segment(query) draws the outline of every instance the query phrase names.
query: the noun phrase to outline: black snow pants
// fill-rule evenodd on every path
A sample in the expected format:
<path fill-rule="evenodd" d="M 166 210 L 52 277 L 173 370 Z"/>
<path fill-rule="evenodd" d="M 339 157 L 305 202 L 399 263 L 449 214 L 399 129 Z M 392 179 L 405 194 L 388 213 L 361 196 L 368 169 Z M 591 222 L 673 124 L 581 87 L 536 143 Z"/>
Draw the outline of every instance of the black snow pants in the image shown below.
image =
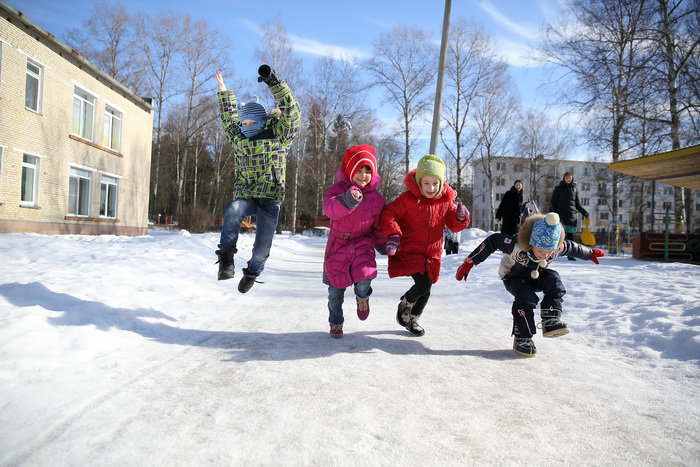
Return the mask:
<path fill-rule="evenodd" d="M 541 312 L 541 317 L 561 317 L 563 297 L 566 291 L 558 273 L 553 270 L 546 268 L 540 271 L 539 277 L 535 279 L 524 277 L 510 277 L 506 276 L 503 280 L 506 290 L 514 296 L 514 301 L 512 306 L 513 324 L 513 332 L 524 338 L 529 338 L 536 334 L 536 327 L 534 319 L 534 310 L 540 300 L 536 293 L 542 291 L 544 295 L 540 304 Z"/>

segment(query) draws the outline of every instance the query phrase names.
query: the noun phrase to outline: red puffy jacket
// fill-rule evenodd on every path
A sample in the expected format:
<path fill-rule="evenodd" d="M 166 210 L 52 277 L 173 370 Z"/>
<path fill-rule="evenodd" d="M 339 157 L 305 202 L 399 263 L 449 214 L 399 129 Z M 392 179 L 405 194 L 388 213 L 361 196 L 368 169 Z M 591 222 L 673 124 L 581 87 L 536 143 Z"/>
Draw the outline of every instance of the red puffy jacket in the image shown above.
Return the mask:
<path fill-rule="evenodd" d="M 453 201 L 456 197 L 456 192 L 445 182 L 442 194 L 432 199 L 423 196 L 415 178 L 416 169 L 405 175 L 404 183 L 408 190 L 384 207 L 380 219 L 380 224 L 385 237 L 396 233 L 400 238 L 400 248 L 394 256 L 390 256 L 388 262 L 389 277 L 408 276 L 414 273 L 427 273 L 432 283 L 436 283 L 439 278 L 443 243 L 443 232 L 445 225 L 453 232 L 458 232 L 469 226 L 470 214 L 465 221 L 459 221 L 456 216 L 456 207 Z"/>

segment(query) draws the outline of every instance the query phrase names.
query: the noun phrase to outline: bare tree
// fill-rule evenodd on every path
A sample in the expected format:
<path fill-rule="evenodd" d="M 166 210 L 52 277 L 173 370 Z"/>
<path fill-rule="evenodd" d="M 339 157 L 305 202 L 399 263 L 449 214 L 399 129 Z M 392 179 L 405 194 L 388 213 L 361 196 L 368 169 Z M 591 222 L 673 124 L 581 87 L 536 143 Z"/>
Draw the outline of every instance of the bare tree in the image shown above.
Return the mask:
<path fill-rule="evenodd" d="M 429 90 L 437 71 L 437 56 L 436 47 L 428 34 L 419 27 L 397 26 L 390 32 L 381 34 L 373 45 L 374 50 L 373 57 L 367 61 L 367 68 L 374 76 L 374 85 L 379 86 L 386 91 L 387 101 L 401 114 L 403 138 L 405 149 L 405 170 L 409 172 L 411 149 L 413 144 L 412 133 L 414 122 L 423 117 L 433 103 Z"/>
<path fill-rule="evenodd" d="M 475 123 L 480 141 L 479 150 L 479 162 L 482 166 L 488 182 L 486 193 L 490 198 L 490 206 L 494 206 L 494 184 L 500 176 L 499 171 L 495 166 L 499 158 L 506 156 L 511 147 L 514 134 L 515 125 L 513 119 L 519 114 L 519 101 L 514 91 L 515 87 L 509 74 L 505 63 L 500 63 L 499 71 L 490 82 L 487 94 L 478 100 L 474 115 Z M 490 228 L 494 227 L 493 209 L 491 209 L 488 218 L 484 220 Z"/>
<path fill-rule="evenodd" d="M 332 182 L 341 159 L 341 152 L 345 149 L 339 146 L 339 134 L 347 132 L 347 129 L 352 127 L 352 122 L 363 118 L 367 113 L 363 103 L 363 85 L 358 79 L 359 74 L 355 62 L 346 58 L 337 59 L 331 56 L 324 56 L 317 61 L 314 67 L 314 80 L 309 87 L 310 95 L 314 96 L 313 105 L 315 109 L 310 126 L 313 136 L 306 148 L 304 163 L 312 178 L 316 193 L 317 214 L 320 214 L 324 191 Z"/>
<path fill-rule="evenodd" d="M 146 90 L 153 98 L 153 102 L 156 109 L 154 124 L 155 130 L 152 160 L 151 200 L 150 211 L 152 215 L 160 212 L 159 199 L 161 158 L 163 139 L 163 118 L 170 100 L 178 94 L 175 79 L 180 65 L 178 58 L 182 47 L 182 43 L 179 32 L 185 20 L 185 15 L 168 10 L 154 17 L 144 13 L 135 14 L 135 26 L 137 38 L 136 42 L 144 68 L 144 76 L 146 84 Z"/>
<path fill-rule="evenodd" d="M 491 35 L 480 25 L 460 18 L 451 29 L 446 70 L 446 91 L 442 119 L 445 125 L 440 131 L 440 138 L 455 166 L 456 189 L 463 197 L 464 173 L 475 156 L 481 142 L 476 127 L 472 125 L 474 109 L 477 100 L 484 97 L 490 83 L 500 69 L 494 42 Z"/>
<path fill-rule="evenodd" d="M 140 60 L 134 49 L 134 30 L 132 26 L 132 19 L 122 3 L 115 3 L 101 0 L 94 4 L 89 17 L 82 22 L 82 28 L 72 28 L 67 31 L 67 43 L 116 80 L 125 85 L 137 94 L 142 92 L 143 86 Z"/>
<path fill-rule="evenodd" d="M 303 65 L 301 59 L 295 56 L 287 31 L 279 15 L 261 26 L 262 38 L 261 45 L 255 50 L 255 54 L 261 64 L 265 63 L 271 66 L 280 78 L 286 81 L 293 90 L 303 109 L 307 108 L 304 97 Z M 299 159 L 302 152 L 298 149 L 304 146 L 306 135 L 306 126 L 303 122 L 290 149 L 287 153 L 286 192 L 291 194 L 291 199 L 283 204 L 280 216 L 281 224 L 286 220 L 287 226 L 290 230 L 294 229 L 297 216 L 298 194 L 298 179 Z M 270 98 L 269 93 L 265 92 L 262 99 L 266 100 Z"/>
<path fill-rule="evenodd" d="M 221 69 L 223 64 L 227 62 L 230 45 L 217 28 L 213 28 L 205 19 L 193 20 L 187 15 L 180 31 L 180 37 L 184 44 L 182 52 L 183 91 L 185 106 L 184 138 L 178 162 L 177 185 L 177 201 L 175 207 L 175 214 L 179 213 L 183 198 L 183 191 L 193 138 L 212 118 L 210 113 L 206 111 L 206 106 L 213 91 L 211 87 L 211 78 L 217 70 Z"/>
<path fill-rule="evenodd" d="M 700 110 L 700 101 L 692 98 L 699 85 L 697 72 L 700 59 L 700 39 L 695 28 L 700 18 L 700 2 L 696 0 L 685 1 L 677 0 L 650 0 L 651 27 L 649 28 L 648 41 L 653 46 L 644 50 L 643 67 L 650 71 L 650 79 L 643 88 L 652 94 L 639 102 L 643 103 L 647 100 L 655 101 L 656 114 L 643 113 L 635 109 L 630 113 L 639 118 L 662 124 L 668 128 L 668 137 L 672 150 L 680 149 L 684 144 L 695 144 L 699 139 L 697 131 L 686 132 L 683 139 L 683 119 L 691 123 Z M 693 208 L 690 190 L 675 189 L 676 207 L 686 220 L 692 218 Z M 692 223 L 686 222 L 688 234 L 692 228 Z"/>
<path fill-rule="evenodd" d="M 609 153 L 613 162 L 624 158 L 625 153 L 629 153 L 633 142 L 624 143 L 630 116 L 629 111 L 631 103 L 639 98 L 640 84 L 644 78 L 639 61 L 639 50 L 642 45 L 647 0 L 574 0 L 568 6 L 569 18 L 559 26 L 547 25 L 540 50 L 547 61 L 558 66 L 564 72 L 561 79 L 565 84 L 561 89 L 560 98 L 575 108 L 587 117 L 590 141 Z M 617 220 L 618 196 L 618 175 L 613 173 L 612 188 L 612 202 L 613 218 Z"/>
<path fill-rule="evenodd" d="M 515 148 L 519 156 L 529 160 L 529 178 L 524 187 L 529 194 L 529 199 L 535 200 L 539 206 L 547 206 L 551 193 L 541 193 L 537 191 L 544 178 L 549 177 L 544 186 L 553 186 L 553 175 L 547 174 L 542 168 L 550 160 L 561 159 L 563 154 L 566 150 L 565 140 L 560 135 L 564 133 L 550 122 L 546 115 L 533 109 L 527 109 L 517 125 L 517 136 Z"/>

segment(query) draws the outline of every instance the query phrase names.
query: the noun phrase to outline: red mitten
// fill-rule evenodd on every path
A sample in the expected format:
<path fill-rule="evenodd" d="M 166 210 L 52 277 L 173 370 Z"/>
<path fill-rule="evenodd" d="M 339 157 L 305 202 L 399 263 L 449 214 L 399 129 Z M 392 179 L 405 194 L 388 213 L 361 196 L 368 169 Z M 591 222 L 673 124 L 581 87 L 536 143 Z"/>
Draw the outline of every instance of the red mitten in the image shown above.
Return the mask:
<path fill-rule="evenodd" d="M 457 270 L 455 278 L 459 281 L 464 280 L 466 281 L 468 275 L 470 271 L 475 265 L 473 261 L 469 258 L 466 258 L 463 263 Z"/>
<path fill-rule="evenodd" d="M 597 248 L 592 250 L 592 255 L 590 259 L 590 261 L 594 262 L 595 264 L 599 264 L 599 262 L 598 258 L 601 257 L 605 256 L 605 252 L 602 250 Z"/>

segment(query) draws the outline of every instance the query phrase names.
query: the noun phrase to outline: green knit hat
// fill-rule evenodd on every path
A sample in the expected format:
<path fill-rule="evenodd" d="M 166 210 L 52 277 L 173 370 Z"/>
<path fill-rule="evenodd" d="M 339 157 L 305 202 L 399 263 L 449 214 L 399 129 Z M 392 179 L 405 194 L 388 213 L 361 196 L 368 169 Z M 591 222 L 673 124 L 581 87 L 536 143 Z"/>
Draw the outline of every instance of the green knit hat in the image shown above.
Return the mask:
<path fill-rule="evenodd" d="M 445 164 L 438 156 L 428 154 L 421 158 L 418 163 L 416 171 L 416 180 L 420 188 L 422 178 L 426 176 L 433 176 L 439 179 L 440 183 L 440 188 L 436 196 L 439 196 L 443 192 L 445 173 Z"/>

